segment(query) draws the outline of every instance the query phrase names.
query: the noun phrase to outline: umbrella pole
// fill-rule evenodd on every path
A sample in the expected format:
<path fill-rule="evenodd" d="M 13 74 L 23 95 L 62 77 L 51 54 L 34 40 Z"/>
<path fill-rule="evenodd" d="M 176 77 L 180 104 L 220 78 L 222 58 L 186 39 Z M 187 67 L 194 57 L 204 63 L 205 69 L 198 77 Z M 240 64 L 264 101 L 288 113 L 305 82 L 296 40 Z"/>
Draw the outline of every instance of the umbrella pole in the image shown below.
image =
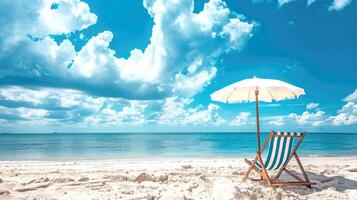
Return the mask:
<path fill-rule="evenodd" d="M 256 104 L 256 119 L 257 133 L 258 149 L 259 154 L 261 152 L 260 141 L 260 133 L 259 118 L 259 114 L 258 103 L 258 99 L 259 91 L 257 90 L 255 90 Z"/>

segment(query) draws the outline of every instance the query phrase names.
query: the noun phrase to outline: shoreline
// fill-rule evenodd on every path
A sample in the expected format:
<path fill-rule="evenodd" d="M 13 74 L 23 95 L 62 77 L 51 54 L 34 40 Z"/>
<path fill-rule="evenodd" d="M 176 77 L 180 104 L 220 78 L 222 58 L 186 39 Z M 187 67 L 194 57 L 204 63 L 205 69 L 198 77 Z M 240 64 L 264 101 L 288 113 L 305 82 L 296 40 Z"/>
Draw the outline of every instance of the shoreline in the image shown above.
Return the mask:
<path fill-rule="evenodd" d="M 211 156 L 193 157 L 189 156 L 185 157 L 164 157 L 160 156 L 154 157 L 128 157 L 106 158 L 57 158 L 49 159 L 51 158 L 31 159 L 27 159 L 1 160 L 0 158 L 0 163 L 23 162 L 99 162 L 97 161 L 104 162 L 129 161 L 173 161 L 177 160 L 181 161 L 188 160 L 232 160 L 253 159 L 255 155 L 249 155 L 247 156 L 231 156 L 233 157 L 225 156 Z M 300 156 L 299 154 L 299 158 L 304 159 L 326 158 L 327 159 L 356 159 L 357 161 L 357 156 L 349 155 L 343 155 L 339 156 L 333 155 L 330 156 L 326 155 L 321 156 L 317 155 L 309 156 Z M 264 160 L 264 155 L 263 158 Z"/>

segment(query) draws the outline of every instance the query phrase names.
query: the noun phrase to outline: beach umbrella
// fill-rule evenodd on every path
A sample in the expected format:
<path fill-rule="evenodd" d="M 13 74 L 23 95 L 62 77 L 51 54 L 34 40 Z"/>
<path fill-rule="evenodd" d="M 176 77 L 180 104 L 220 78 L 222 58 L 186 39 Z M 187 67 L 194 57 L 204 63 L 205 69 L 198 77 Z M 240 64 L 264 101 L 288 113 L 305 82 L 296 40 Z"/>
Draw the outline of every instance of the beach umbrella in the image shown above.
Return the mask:
<path fill-rule="evenodd" d="M 260 135 L 259 118 L 259 114 L 258 101 L 268 102 L 284 100 L 289 99 L 293 99 L 297 98 L 301 95 L 305 95 L 304 89 L 295 86 L 285 82 L 278 80 L 257 78 L 254 76 L 253 78 L 247 79 L 234 83 L 223 88 L 215 92 L 210 95 L 211 100 L 226 103 L 233 103 L 256 102 L 256 124 L 257 130 L 258 150 L 260 153 Z"/>

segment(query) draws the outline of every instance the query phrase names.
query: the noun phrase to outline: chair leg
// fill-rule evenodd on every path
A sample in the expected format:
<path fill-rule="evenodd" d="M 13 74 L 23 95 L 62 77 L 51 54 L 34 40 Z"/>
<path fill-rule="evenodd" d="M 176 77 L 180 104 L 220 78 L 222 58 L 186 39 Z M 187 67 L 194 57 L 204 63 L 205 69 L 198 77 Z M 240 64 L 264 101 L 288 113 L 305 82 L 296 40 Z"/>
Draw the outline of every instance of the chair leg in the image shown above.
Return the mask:
<path fill-rule="evenodd" d="M 305 181 L 311 183 L 305 171 L 299 158 L 297 154 L 295 153 L 294 152 L 294 156 L 301 171 L 304 177 Z M 307 186 L 307 187 L 311 189 L 311 184 Z"/>
<path fill-rule="evenodd" d="M 247 179 L 250 173 L 254 167 L 255 164 L 258 158 L 258 154 L 252 163 L 251 163 L 249 168 L 248 169 L 248 170 L 243 178 L 243 182 L 245 182 Z M 249 166 L 249 163 L 247 161 L 249 160 L 246 160 L 246 161 Z"/>
<path fill-rule="evenodd" d="M 260 163 L 261 163 L 262 169 L 262 175 L 266 177 L 263 178 L 265 178 L 269 186 L 272 186 L 271 181 L 269 177 L 269 174 L 268 174 L 264 164 L 260 155 L 259 154 L 257 155 Z"/>
<path fill-rule="evenodd" d="M 246 159 L 245 160 L 245 161 L 250 167 L 253 166 L 251 170 L 249 171 L 249 169 L 246 173 L 244 178 L 242 179 L 246 180 L 248 177 L 252 169 L 253 170 L 255 170 L 260 176 L 261 177 L 265 178 L 265 175 L 262 170 L 258 169 L 255 165 L 255 164 L 250 161 Z M 259 180 L 261 179 L 257 179 L 255 180 Z M 263 180 L 262 178 L 261 180 Z"/>

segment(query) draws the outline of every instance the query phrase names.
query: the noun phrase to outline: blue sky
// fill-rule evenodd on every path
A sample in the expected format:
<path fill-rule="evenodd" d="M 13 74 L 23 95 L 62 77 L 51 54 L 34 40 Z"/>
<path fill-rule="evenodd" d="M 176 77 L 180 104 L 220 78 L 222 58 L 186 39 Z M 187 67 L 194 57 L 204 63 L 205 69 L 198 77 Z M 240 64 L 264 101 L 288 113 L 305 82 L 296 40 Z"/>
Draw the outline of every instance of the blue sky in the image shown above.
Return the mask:
<path fill-rule="evenodd" d="M 255 76 L 282 80 L 305 89 L 306 95 L 294 100 L 269 103 L 261 103 L 261 127 L 263 131 L 271 130 L 325 132 L 355 132 L 357 125 L 357 25 L 357 5 L 354 0 L 308 1 L 297 0 L 259 1 L 212 0 L 206 1 L 180 0 L 176 1 L 150 0 L 126 2 L 122 1 L 38 0 L 29 2 L 4 0 L 0 2 L 0 52 L 0 132 L 82 132 L 231 131 L 255 131 L 255 121 L 254 104 L 224 104 L 210 101 L 209 94 L 236 81 Z"/>

